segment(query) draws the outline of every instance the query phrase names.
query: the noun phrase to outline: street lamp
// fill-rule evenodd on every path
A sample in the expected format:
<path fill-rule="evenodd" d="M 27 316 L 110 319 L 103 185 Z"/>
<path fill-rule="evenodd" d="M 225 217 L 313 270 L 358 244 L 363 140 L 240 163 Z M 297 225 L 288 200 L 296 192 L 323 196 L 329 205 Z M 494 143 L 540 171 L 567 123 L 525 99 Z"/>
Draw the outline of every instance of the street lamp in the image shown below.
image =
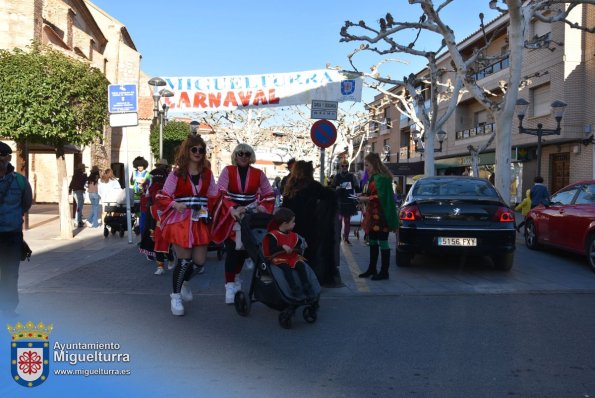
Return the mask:
<path fill-rule="evenodd" d="M 416 130 L 412 132 L 413 139 L 415 143 L 415 151 L 421 153 L 425 152 L 425 148 L 423 147 L 423 143 L 425 140 L 425 133 L 422 133 Z M 436 137 L 439 143 L 439 148 L 434 148 L 434 152 L 442 152 L 443 144 L 446 138 L 447 134 L 445 131 L 441 130 L 436 133 Z"/>
<path fill-rule="evenodd" d="M 159 159 L 163 158 L 163 129 L 164 121 L 166 117 L 169 106 L 165 103 L 160 107 L 160 101 L 162 97 L 170 97 L 175 96 L 173 92 L 165 88 L 158 91 L 158 87 L 165 86 L 166 82 L 162 78 L 154 77 L 149 80 L 148 84 L 153 87 L 153 93 L 152 97 L 154 102 L 154 118 L 159 119 Z"/>
<path fill-rule="evenodd" d="M 536 129 L 532 129 L 524 128 L 522 124 L 528 107 L 530 103 L 523 98 L 519 98 L 516 102 L 515 109 L 519 122 L 518 130 L 520 134 L 526 134 L 538 136 L 537 155 L 537 175 L 541 177 L 541 163 L 542 141 L 542 136 L 547 135 L 560 135 L 561 129 L 561 121 L 567 104 L 561 101 L 557 100 L 551 103 L 552 114 L 553 114 L 557 123 L 556 129 L 543 129 L 543 125 L 539 123 Z"/>

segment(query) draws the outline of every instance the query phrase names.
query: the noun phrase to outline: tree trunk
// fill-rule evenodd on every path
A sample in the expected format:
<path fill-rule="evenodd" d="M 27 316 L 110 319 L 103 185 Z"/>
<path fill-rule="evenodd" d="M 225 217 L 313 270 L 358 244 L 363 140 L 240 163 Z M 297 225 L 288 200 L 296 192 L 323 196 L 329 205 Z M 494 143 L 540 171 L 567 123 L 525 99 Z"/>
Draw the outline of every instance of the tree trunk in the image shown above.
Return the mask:
<path fill-rule="evenodd" d="M 436 132 L 434 131 L 428 131 L 425 135 L 423 146 L 424 146 L 424 154 L 423 152 L 424 160 L 424 176 L 428 177 L 429 176 L 435 176 L 435 164 L 434 160 L 435 156 L 434 149 L 434 139 Z"/>
<path fill-rule="evenodd" d="M 69 183 L 67 178 L 65 158 L 62 146 L 56 153 L 58 176 L 58 185 L 60 194 L 59 199 L 60 232 L 60 237 L 63 239 L 73 239 L 73 227 L 71 215 L 70 206 L 68 199 L 68 187 Z"/>
<path fill-rule="evenodd" d="M 496 127 L 496 152 L 495 185 L 506 203 L 510 203 L 511 168 L 511 143 L 512 115 L 509 115 L 508 112 L 500 111 L 497 116 Z"/>

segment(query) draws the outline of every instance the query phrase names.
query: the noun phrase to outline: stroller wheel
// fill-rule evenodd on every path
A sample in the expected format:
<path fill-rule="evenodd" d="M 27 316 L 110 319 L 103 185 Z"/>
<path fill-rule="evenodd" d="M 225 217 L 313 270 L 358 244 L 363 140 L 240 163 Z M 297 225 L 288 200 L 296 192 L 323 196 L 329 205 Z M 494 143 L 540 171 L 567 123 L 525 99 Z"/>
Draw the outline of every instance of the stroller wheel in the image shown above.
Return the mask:
<path fill-rule="evenodd" d="M 234 305 L 237 312 L 240 316 L 246 316 L 250 313 L 251 307 L 251 302 L 244 292 L 240 290 L 240 291 L 236 292 L 235 296 L 234 297 Z"/>
<path fill-rule="evenodd" d="M 279 315 L 278 319 L 280 326 L 284 328 L 285 329 L 290 329 L 292 325 L 292 319 L 293 313 L 292 311 L 284 310 Z"/>
<path fill-rule="evenodd" d="M 124 235 L 124 230 L 120 230 L 119 232 L 119 236 L 122 238 Z"/>
<path fill-rule="evenodd" d="M 111 233 L 113 235 L 115 235 L 116 231 L 112 226 Z"/>
<path fill-rule="evenodd" d="M 315 323 L 317 319 L 317 312 L 315 307 L 313 306 L 308 306 L 304 308 L 303 313 L 303 317 L 306 322 L 311 323 Z"/>
<path fill-rule="evenodd" d="M 109 231 L 107 227 L 104 227 L 104 229 L 103 234 L 105 238 L 107 238 L 109 234 Z"/>

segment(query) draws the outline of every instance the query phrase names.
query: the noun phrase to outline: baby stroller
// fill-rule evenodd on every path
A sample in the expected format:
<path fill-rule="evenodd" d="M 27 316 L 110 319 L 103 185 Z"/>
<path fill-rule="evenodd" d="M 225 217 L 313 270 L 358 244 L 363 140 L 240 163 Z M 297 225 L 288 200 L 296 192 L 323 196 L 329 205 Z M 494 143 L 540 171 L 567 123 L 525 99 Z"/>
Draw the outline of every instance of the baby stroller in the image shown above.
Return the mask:
<path fill-rule="evenodd" d="M 261 245 L 262 240 L 267 232 L 267 226 L 272 217 L 271 214 L 247 212 L 240 223 L 242 243 L 250 258 L 255 264 L 252 270 L 250 288 L 248 292 L 238 291 L 234 298 L 234 303 L 237 313 L 242 316 L 248 316 L 252 303 L 259 301 L 271 308 L 280 311 L 278 319 L 280 326 L 286 329 L 291 328 L 293 315 L 299 307 L 304 306 L 303 313 L 304 320 L 309 323 L 316 322 L 319 305 L 320 287 L 317 277 L 310 267 L 306 266 L 307 273 L 309 282 L 314 293 L 312 297 L 307 297 L 301 292 L 297 296 L 292 293 L 282 270 L 276 265 L 272 265 L 264 256 Z M 293 272 L 293 276 L 297 284 L 301 286 L 298 276 Z"/>
<path fill-rule="evenodd" d="M 127 230 L 127 225 L 125 192 L 122 188 L 121 190 L 114 190 L 105 201 L 104 229 L 103 234 L 107 238 L 111 229 L 111 234 L 114 235 L 117 231 L 122 238 Z M 131 225 L 135 225 L 136 219 L 135 213 L 136 209 L 133 205 L 131 208 Z"/>

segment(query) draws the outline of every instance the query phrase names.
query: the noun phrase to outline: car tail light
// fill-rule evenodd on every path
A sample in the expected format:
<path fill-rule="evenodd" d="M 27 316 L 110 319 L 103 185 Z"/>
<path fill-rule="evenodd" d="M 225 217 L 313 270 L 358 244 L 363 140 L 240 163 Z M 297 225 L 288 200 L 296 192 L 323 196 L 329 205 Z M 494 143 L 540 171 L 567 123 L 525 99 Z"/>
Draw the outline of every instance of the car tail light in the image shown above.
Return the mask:
<path fill-rule="evenodd" d="M 400 211 L 399 216 L 400 220 L 406 221 L 410 221 L 421 220 L 421 214 L 418 207 L 414 205 L 410 206 L 403 207 Z"/>
<path fill-rule="evenodd" d="M 501 222 L 510 222 L 514 223 L 515 221 L 514 214 L 511 209 L 504 207 L 498 207 L 498 208 L 494 216 L 494 221 Z"/>

